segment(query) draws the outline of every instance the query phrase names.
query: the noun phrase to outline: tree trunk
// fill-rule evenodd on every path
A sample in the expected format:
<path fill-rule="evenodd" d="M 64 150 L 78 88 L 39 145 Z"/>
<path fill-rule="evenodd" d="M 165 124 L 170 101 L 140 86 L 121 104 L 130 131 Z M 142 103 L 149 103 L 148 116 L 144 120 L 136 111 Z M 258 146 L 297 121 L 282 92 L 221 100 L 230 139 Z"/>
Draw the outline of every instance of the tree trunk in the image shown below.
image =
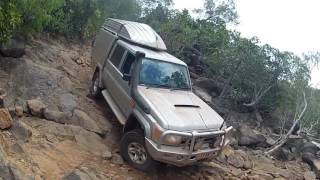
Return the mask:
<path fill-rule="evenodd" d="M 296 118 L 292 126 L 286 135 L 277 143 L 269 150 L 265 153 L 269 155 L 274 153 L 276 151 L 286 143 L 290 135 L 291 135 L 299 121 L 301 120 L 306 110 L 308 105 L 305 95 L 305 93 L 303 93 L 304 103 L 304 107 L 302 111 L 299 115 L 298 118 Z"/>

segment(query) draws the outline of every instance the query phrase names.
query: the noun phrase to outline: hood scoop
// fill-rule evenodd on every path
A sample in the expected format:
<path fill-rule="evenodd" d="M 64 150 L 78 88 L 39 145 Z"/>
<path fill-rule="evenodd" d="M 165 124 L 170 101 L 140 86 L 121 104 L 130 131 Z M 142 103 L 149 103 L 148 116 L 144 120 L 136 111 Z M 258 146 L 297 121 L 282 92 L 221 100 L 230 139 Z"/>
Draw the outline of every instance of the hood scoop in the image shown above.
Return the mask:
<path fill-rule="evenodd" d="M 192 105 L 180 104 L 176 104 L 173 106 L 178 107 L 185 107 L 196 108 L 200 108 L 200 106 L 196 105 Z"/>

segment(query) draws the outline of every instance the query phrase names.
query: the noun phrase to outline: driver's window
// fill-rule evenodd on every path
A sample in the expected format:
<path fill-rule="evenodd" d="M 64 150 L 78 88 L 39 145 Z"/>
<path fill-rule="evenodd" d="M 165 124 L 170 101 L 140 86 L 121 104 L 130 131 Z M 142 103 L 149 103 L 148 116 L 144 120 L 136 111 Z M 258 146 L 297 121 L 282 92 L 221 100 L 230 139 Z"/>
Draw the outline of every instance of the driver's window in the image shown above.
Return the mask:
<path fill-rule="evenodd" d="M 126 57 L 124 61 L 122 66 L 121 71 L 123 74 L 130 74 L 131 69 L 134 61 L 135 61 L 135 56 L 129 52 L 128 52 Z"/>
<path fill-rule="evenodd" d="M 122 46 L 118 45 L 115 48 L 111 57 L 110 60 L 113 65 L 118 68 L 118 66 L 119 66 L 123 56 L 125 52 L 125 50 Z"/>

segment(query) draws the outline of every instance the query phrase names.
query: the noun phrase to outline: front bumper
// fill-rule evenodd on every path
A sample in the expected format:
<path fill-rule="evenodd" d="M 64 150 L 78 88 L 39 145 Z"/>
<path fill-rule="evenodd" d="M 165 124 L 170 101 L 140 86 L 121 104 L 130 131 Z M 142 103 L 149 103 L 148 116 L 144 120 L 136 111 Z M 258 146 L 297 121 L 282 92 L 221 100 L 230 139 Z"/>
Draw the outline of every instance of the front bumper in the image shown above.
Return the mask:
<path fill-rule="evenodd" d="M 145 141 L 148 151 L 152 158 L 158 161 L 179 166 L 184 166 L 193 164 L 199 161 L 209 160 L 217 156 L 221 151 L 229 142 L 226 135 L 232 128 L 231 126 L 225 130 L 221 131 L 210 132 L 200 133 L 196 132 L 188 133 L 184 133 L 172 131 L 168 131 L 164 132 L 160 139 L 160 143 L 156 143 L 150 139 L 146 138 Z M 224 135 L 222 140 L 219 146 L 213 149 L 209 149 L 193 151 L 195 143 L 195 138 L 203 136 L 208 136 L 211 135 Z M 164 137 L 169 134 L 172 135 L 182 135 L 191 137 L 191 143 L 189 149 L 185 149 L 181 147 L 167 146 L 161 143 Z"/>

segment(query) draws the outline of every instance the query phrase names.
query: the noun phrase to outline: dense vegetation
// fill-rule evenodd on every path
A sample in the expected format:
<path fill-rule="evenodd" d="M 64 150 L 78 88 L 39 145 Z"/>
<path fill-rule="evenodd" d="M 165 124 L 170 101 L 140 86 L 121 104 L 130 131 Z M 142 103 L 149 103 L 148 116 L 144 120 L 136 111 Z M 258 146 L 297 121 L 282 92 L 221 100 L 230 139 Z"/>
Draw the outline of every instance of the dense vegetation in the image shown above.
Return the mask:
<path fill-rule="evenodd" d="M 262 45 L 256 37 L 249 39 L 242 37 L 239 32 L 227 29 L 228 25 L 237 25 L 238 17 L 233 0 L 206 0 L 203 8 L 194 11 L 199 18 L 193 18 L 187 10 L 181 12 L 173 9 L 172 0 L 37 0 L 1 0 L 0 5 L 0 42 L 4 42 L 13 36 L 21 35 L 25 36 L 40 33 L 45 33 L 63 35 L 69 38 L 89 38 L 93 36 L 106 17 L 113 17 L 144 22 L 149 24 L 157 30 L 165 40 L 170 52 L 186 62 L 190 62 L 190 49 L 195 49 L 203 55 L 202 64 L 207 68 L 203 74 L 208 77 L 225 79 L 224 86 L 219 98 L 229 99 L 236 104 L 241 104 L 254 109 L 258 112 L 279 112 L 287 121 L 293 121 L 295 113 L 299 108 L 303 92 L 307 94 L 308 108 L 302 122 L 303 127 L 310 132 L 317 133 L 320 129 L 319 119 L 320 115 L 320 91 L 310 87 L 310 68 L 319 60 L 319 54 L 309 53 L 301 58 L 290 52 L 282 52 L 268 45 Z"/>

